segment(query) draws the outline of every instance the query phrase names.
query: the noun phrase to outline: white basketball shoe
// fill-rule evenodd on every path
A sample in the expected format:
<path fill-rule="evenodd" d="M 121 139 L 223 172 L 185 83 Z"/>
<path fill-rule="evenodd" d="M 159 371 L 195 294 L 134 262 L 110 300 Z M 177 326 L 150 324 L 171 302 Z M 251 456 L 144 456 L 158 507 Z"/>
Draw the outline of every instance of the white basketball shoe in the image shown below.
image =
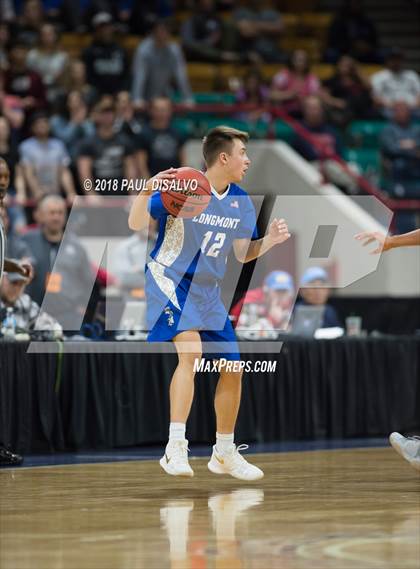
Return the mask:
<path fill-rule="evenodd" d="M 246 450 L 248 445 L 233 446 L 231 451 L 221 454 L 217 452 L 216 445 L 213 445 L 213 452 L 210 460 L 208 463 L 208 469 L 215 474 L 228 474 L 237 479 L 249 481 L 254 481 L 263 478 L 264 474 L 263 471 L 254 465 L 250 464 L 239 452 L 241 450 Z"/>
<path fill-rule="evenodd" d="M 167 474 L 174 476 L 194 477 L 194 473 L 189 464 L 188 459 L 188 440 L 183 440 L 181 441 L 169 441 L 166 447 L 164 456 L 160 460 L 160 464 Z"/>
<path fill-rule="evenodd" d="M 405 437 L 399 433 L 394 432 L 390 435 L 389 440 L 393 448 L 416 469 L 420 471 L 420 437 Z"/>

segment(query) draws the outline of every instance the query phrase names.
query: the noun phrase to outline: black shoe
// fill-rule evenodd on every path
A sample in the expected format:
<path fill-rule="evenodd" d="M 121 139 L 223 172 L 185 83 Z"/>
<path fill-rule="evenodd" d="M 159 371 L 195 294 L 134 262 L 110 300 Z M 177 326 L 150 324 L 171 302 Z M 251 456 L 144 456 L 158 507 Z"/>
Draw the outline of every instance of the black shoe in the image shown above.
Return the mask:
<path fill-rule="evenodd" d="M 21 465 L 23 461 L 23 457 L 17 454 L 15 454 L 10 451 L 5 447 L 4 446 L 0 446 L 0 467 L 3 466 L 10 466 L 8 465 L 16 466 Z"/>

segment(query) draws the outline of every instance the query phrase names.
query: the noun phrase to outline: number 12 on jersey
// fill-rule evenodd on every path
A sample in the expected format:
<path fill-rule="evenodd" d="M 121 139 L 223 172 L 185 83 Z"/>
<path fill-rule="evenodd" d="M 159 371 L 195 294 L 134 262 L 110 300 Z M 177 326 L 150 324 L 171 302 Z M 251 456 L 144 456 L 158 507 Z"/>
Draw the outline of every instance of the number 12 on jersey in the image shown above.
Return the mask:
<path fill-rule="evenodd" d="M 209 243 L 212 238 L 214 231 L 207 231 L 204 236 L 203 241 L 201 247 L 201 251 L 202 253 L 212 257 L 218 257 L 220 251 L 223 246 L 224 242 L 225 242 L 226 234 L 220 232 L 215 235 L 213 244 L 208 248 L 207 253 L 206 248 L 209 244 Z"/>

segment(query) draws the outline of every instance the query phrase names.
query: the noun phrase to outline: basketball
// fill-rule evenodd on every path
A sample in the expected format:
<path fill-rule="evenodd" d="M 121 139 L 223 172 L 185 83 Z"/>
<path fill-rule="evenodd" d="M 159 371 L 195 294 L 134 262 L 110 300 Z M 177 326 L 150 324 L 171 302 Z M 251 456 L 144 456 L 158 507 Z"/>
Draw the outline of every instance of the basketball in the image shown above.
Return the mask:
<path fill-rule="evenodd" d="M 202 172 L 196 169 L 189 167 L 182 167 L 177 170 L 176 177 L 172 180 L 163 180 L 160 187 L 162 202 L 167 212 L 176 217 L 187 218 L 191 218 L 203 212 L 207 207 L 211 198 L 211 188 L 209 182 Z"/>

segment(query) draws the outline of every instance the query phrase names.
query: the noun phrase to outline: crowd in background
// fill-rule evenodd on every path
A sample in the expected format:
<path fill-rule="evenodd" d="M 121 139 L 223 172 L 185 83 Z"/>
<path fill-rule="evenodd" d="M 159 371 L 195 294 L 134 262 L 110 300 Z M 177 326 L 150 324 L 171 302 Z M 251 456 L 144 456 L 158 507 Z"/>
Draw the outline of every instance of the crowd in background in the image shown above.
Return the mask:
<path fill-rule="evenodd" d="M 269 105 L 282 109 L 304 126 L 310 138 L 295 134 L 291 143 L 304 158 L 323 169 L 324 174 L 350 195 L 360 191 L 353 178 L 336 167 L 332 157 L 343 156 L 342 129 L 354 119 L 386 119 L 388 123 L 380 138 L 386 172 L 397 179 L 406 174 L 418 179 L 420 158 L 420 126 L 414 122 L 420 117 L 420 79 L 415 71 L 406 69 L 403 53 L 397 48 L 386 50 L 379 44 L 374 24 L 365 14 L 360 0 L 344 0 L 342 10 L 334 16 L 328 32 L 323 61 L 335 64 L 334 73 L 322 82 L 314 73 L 308 53 L 301 48 L 287 54 L 280 46 L 285 24 L 276 2 L 254 1 L 243 3 L 209 0 L 185 1 L 182 7 L 192 12 L 175 30 L 170 18 L 180 6 L 173 1 L 63 0 L 0 0 L 0 156 L 6 160 L 11 174 L 8 208 L 10 235 L 24 233 L 28 222 L 38 224 L 37 233 L 23 239 L 37 266 L 36 276 L 28 290 L 39 302 L 45 289 L 44 275 L 50 271 L 66 220 L 65 205 L 71 204 L 77 194 L 85 194 L 86 181 L 146 178 L 163 169 L 185 165 L 185 135 L 172 126 L 174 93 L 186 108 L 194 109 L 194 96 L 187 73 L 187 62 L 238 63 L 249 65 L 249 73 L 235 82 L 233 95 L 238 104 L 250 103 L 262 107 Z M 60 34 L 67 31 L 92 33 L 91 43 L 76 59 L 61 48 Z M 268 107 L 237 113 L 239 117 L 249 121 L 268 120 Z M 126 33 L 140 36 L 132 58 L 119 40 Z M 86 275 L 91 269 L 80 244 L 72 244 L 75 264 L 81 262 Z M 361 72 L 360 63 L 381 63 L 384 67 L 369 79 Z M 279 64 L 279 70 L 269 82 L 264 80 L 261 67 L 264 63 Z M 37 216 L 28 218 L 28 209 L 23 206 L 29 198 L 37 206 Z"/>

